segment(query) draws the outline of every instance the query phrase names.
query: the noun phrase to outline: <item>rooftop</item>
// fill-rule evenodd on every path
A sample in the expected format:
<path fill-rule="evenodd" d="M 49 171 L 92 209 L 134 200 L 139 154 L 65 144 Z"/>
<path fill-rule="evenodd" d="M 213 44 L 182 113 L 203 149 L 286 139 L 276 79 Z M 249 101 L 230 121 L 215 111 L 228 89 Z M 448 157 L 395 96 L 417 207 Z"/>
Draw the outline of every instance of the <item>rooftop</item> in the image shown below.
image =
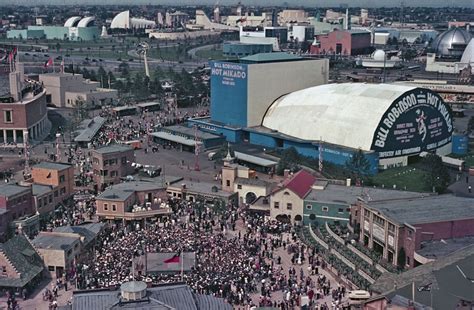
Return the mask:
<path fill-rule="evenodd" d="M 200 182 L 184 182 L 182 183 L 186 185 L 186 191 L 188 192 L 205 195 L 218 197 L 227 198 L 233 195 L 235 193 L 231 193 L 224 191 L 214 183 Z M 182 185 L 178 183 L 170 187 L 181 187 Z M 213 188 L 218 189 L 215 191 L 213 191 Z"/>
<path fill-rule="evenodd" d="M 36 168 L 48 169 L 53 170 L 58 170 L 58 171 L 70 168 L 72 165 L 64 163 L 48 162 L 42 162 L 38 164 L 33 166 L 33 169 Z"/>
<path fill-rule="evenodd" d="M 370 201 L 370 202 L 391 200 L 398 199 L 421 198 L 430 194 L 423 193 L 383 189 L 350 186 L 350 187 L 340 185 L 328 184 L 324 190 L 312 189 L 305 198 L 305 200 L 310 200 L 331 203 L 353 204 L 360 198 L 366 201 Z"/>
<path fill-rule="evenodd" d="M 103 200 L 110 200 L 123 201 L 127 199 L 136 192 L 143 191 L 148 191 L 160 189 L 166 187 L 165 183 L 159 182 L 135 181 L 125 182 L 110 186 L 103 192 L 96 197 L 96 199 Z"/>
<path fill-rule="evenodd" d="M 438 240 L 422 241 L 420 250 L 416 250 L 416 254 L 417 253 L 422 256 L 429 259 L 436 259 L 444 257 L 461 249 L 474 244 L 474 236 L 467 236 L 467 237 L 442 240 Z"/>
<path fill-rule="evenodd" d="M 271 186 L 271 183 L 261 179 L 253 178 L 243 178 L 239 177 L 235 179 L 235 183 L 240 184 L 255 186 L 267 187 Z"/>
<path fill-rule="evenodd" d="M 243 57 L 240 60 L 241 63 L 257 63 L 274 62 L 293 61 L 301 60 L 305 59 L 297 55 L 291 54 L 284 52 L 273 52 L 271 53 L 261 53 Z"/>
<path fill-rule="evenodd" d="M 79 240 L 78 237 L 59 235 L 52 233 L 42 232 L 34 238 L 32 242 L 36 248 L 43 249 L 61 250 L 66 251 L 70 249 L 75 242 Z"/>
<path fill-rule="evenodd" d="M 108 146 L 107 146 L 96 149 L 94 151 L 99 154 L 106 154 L 110 153 L 123 152 L 131 150 L 133 150 L 133 148 L 131 146 L 123 144 L 113 144 Z"/>
<path fill-rule="evenodd" d="M 78 134 L 74 139 L 75 142 L 88 142 L 92 140 L 93 138 L 101 128 L 105 122 L 105 118 L 98 116 L 97 116 L 92 119 L 87 119 L 81 122 L 76 133 L 79 133 Z"/>
<path fill-rule="evenodd" d="M 440 222 L 464 219 L 474 219 L 474 200 L 470 198 L 460 197 L 449 195 L 440 195 L 438 196 L 431 196 L 422 198 L 393 200 L 392 201 L 370 202 L 368 205 L 369 208 L 379 211 L 387 217 L 401 223 L 415 224 Z"/>
<path fill-rule="evenodd" d="M 48 185 L 44 185 L 33 183 L 32 186 L 32 192 L 34 196 L 41 196 L 52 191 L 52 187 Z"/>
<path fill-rule="evenodd" d="M 113 309 L 160 310 L 176 309 L 195 310 L 201 309 L 212 310 L 231 310 L 233 307 L 222 299 L 210 296 L 193 293 L 190 287 L 184 284 L 179 283 L 177 284 L 167 284 L 156 287 L 147 288 L 147 297 L 150 299 L 145 302 L 140 301 L 120 302 L 120 294 L 116 291 L 107 290 L 91 291 L 84 291 L 74 292 L 73 297 L 73 309 L 78 310 L 103 309 Z"/>
<path fill-rule="evenodd" d="M 221 136 L 205 132 L 204 132 L 200 130 L 199 129 L 196 134 L 195 129 L 189 127 L 177 125 L 172 125 L 174 126 L 169 126 L 160 128 L 160 131 L 167 131 L 172 133 L 176 133 L 184 135 L 188 137 L 191 137 L 194 141 L 195 133 L 199 139 L 205 140 L 209 139 L 213 139 L 222 138 Z"/>
<path fill-rule="evenodd" d="M 23 194 L 30 191 L 30 187 L 22 186 L 15 184 L 5 184 L 5 183 L 0 185 L 0 196 L 9 197 L 15 196 L 21 194 Z"/>
<path fill-rule="evenodd" d="M 18 288 L 23 287 L 43 271 L 44 267 L 42 260 L 26 237 L 20 234 L 14 236 L 5 243 L 0 244 L 0 250 L 8 259 L 19 273 L 20 277 L 16 278 L 0 277 L 0 287 L 14 287 Z"/>
<path fill-rule="evenodd" d="M 57 227 L 53 229 L 53 232 L 68 233 L 73 233 L 78 234 L 83 237 L 84 237 L 84 243 L 87 244 L 91 241 L 94 240 L 101 231 L 105 225 L 104 223 L 87 223 L 89 224 L 85 224 L 76 226 L 63 226 Z"/>
<path fill-rule="evenodd" d="M 376 282 L 372 285 L 371 289 L 376 292 L 392 298 L 398 295 L 412 299 L 412 282 L 418 288 L 416 291 L 416 301 L 422 304 L 429 306 L 432 304 L 433 309 L 455 309 L 460 299 L 468 301 L 474 301 L 473 293 L 474 289 L 474 282 L 470 279 L 474 279 L 474 245 L 471 245 L 452 254 L 429 263 L 417 267 L 400 274 L 387 273 L 383 273 Z M 422 287 L 430 287 L 430 290 L 423 290 Z"/>
<path fill-rule="evenodd" d="M 283 181 L 283 183 L 275 189 L 274 193 L 284 189 L 288 189 L 292 191 L 296 194 L 301 198 L 304 198 L 311 189 L 311 185 L 312 186 L 316 180 L 316 178 L 308 172 L 306 170 L 302 169 L 292 176 Z"/>

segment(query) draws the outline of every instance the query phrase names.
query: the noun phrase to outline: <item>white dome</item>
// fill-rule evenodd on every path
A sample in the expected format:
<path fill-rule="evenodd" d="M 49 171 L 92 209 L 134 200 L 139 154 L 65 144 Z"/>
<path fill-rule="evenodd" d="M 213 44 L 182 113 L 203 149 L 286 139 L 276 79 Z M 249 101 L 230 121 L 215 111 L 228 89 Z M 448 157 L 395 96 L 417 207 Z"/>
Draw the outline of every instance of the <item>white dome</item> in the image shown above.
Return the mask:
<path fill-rule="evenodd" d="M 113 19 L 111 23 L 111 27 L 109 28 L 119 28 L 126 29 L 130 28 L 130 11 L 126 10 L 128 11 L 124 11 L 116 15 Z"/>
<path fill-rule="evenodd" d="M 81 19 L 81 17 L 79 16 L 74 16 L 67 19 L 64 25 L 64 27 L 76 27 L 78 23 Z"/>
<path fill-rule="evenodd" d="M 95 17 L 91 16 L 89 17 L 85 17 L 79 21 L 77 27 L 87 27 L 91 26 L 91 24 L 95 21 Z"/>
<path fill-rule="evenodd" d="M 396 99 L 416 87 L 402 85 L 386 84 L 345 83 L 343 84 L 327 84 L 309 88 L 291 93 L 276 100 L 269 108 L 264 118 L 262 125 L 283 134 L 300 139 L 311 141 L 317 141 L 321 139 L 327 143 L 346 146 L 355 149 L 370 150 L 375 132 L 383 116 Z"/>
<path fill-rule="evenodd" d="M 469 43 L 464 51 L 461 59 L 461 63 L 474 63 L 474 39 L 471 39 Z"/>
<path fill-rule="evenodd" d="M 385 57 L 386 54 L 384 50 L 379 49 L 375 51 L 372 54 L 372 59 L 379 61 L 384 61 Z"/>

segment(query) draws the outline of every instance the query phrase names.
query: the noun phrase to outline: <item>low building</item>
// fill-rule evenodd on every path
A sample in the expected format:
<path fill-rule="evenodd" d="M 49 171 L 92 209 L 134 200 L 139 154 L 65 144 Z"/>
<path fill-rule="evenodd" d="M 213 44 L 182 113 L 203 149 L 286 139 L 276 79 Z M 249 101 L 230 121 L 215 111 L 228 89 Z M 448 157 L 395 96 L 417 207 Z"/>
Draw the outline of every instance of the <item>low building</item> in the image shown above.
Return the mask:
<path fill-rule="evenodd" d="M 106 122 L 106 119 L 100 116 L 97 116 L 91 119 L 86 119 L 81 122 L 78 126 L 75 132 L 74 142 L 75 142 L 81 147 L 88 147 L 89 145 Z"/>
<path fill-rule="evenodd" d="M 40 232 L 32 241 L 32 243 L 42 258 L 49 271 L 57 278 L 61 278 L 63 275 L 68 274 L 75 268 L 74 263 L 81 252 L 82 248 L 80 236 L 76 234 L 53 232 Z"/>
<path fill-rule="evenodd" d="M 361 231 L 359 241 L 370 249 L 383 255 L 384 259 L 395 265 L 403 265 L 408 268 L 412 268 L 430 261 L 430 257 L 425 257 L 420 254 L 422 243 L 427 241 L 444 240 L 474 236 L 474 206 L 472 199 L 450 195 L 441 195 L 420 198 L 406 199 L 398 199 L 375 202 L 370 201 L 361 205 L 361 211 L 358 218 Z"/>
<path fill-rule="evenodd" d="M 75 234 L 80 237 L 82 246 L 83 248 L 87 248 L 94 244 L 100 234 L 104 231 L 105 227 L 105 223 L 89 223 L 75 226 L 62 226 L 54 228 L 52 232 L 61 233 Z"/>
<path fill-rule="evenodd" d="M 46 94 L 45 88 L 39 83 L 25 78 L 24 71 L 24 67 L 22 63 L 16 63 L 16 70 L 9 75 L 10 85 L 10 94 L 0 97 L 0 143 L 4 146 L 14 145 L 18 147 L 23 147 L 25 140 L 30 140 L 30 143 L 37 141 L 41 141 L 50 133 L 51 124 L 47 117 Z"/>
<path fill-rule="evenodd" d="M 226 139 L 222 136 L 213 134 L 197 130 L 185 126 L 176 125 L 172 126 L 162 127 L 158 131 L 151 134 L 155 142 L 164 145 L 169 145 L 174 147 L 178 147 L 181 151 L 186 151 L 195 152 L 196 143 L 198 145 L 201 151 L 221 146 Z"/>
<path fill-rule="evenodd" d="M 315 40 L 310 49 L 310 54 L 323 54 L 344 55 L 351 56 L 363 54 L 368 54 L 371 50 L 371 34 L 369 31 L 359 30 L 340 30 L 336 29 L 329 33 L 325 34 L 316 35 Z"/>
<path fill-rule="evenodd" d="M 101 88 L 100 83 L 84 79 L 81 74 L 63 73 L 54 72 L 54 73 L 39 74 L 39 81 L 43 84 L 46 89 L 46 99 L 47 103 L 52 104 L 58 107 L 67 107 L 71 108 L 76 106 L 79 104 L 87 106 L 102 106 L 113 103 L 118 98 L 118 90 Z"/>
<path fill-rule="evenodd" d="M 260 53 L 269 53 L 273 51 L 273 44 L 269 43 L 245 43 L 238 41 L 229 41 L 223 43 L 223 55 L 231 57 L 239 57 L 252 55 Z"/>
<path fill-rule="evenodd" d="M 270 195 L 270 216 L 277 219 L 279 218 L 294 222 L 301 222 L 303 219 L 303 210 L 304 198 L 310 191 L 316 180 L 316 178 L 308 172 L 304 170 L 301 170 L 289 177 L 276 187 Z"/>
<path fill-rule="evenodd" d="M 135 160 L 134 150 L 131 146 L 122 144 L 114 144 L 99 148 L 92 151 L 92 159 L 93 179 L 98 190 L 103 190 L 106 186 L 120 183 L 121 178 L 131 175 L 134 171 L 134 169 L 131 165 Z"/>
<path fill-rule="evenodd" d="M 428 194 L 413 192 L 401 191 L 386 189 L 366 188 L 351 186 L 345 186 L 341 183 L 337 184 L 331 184 L 326 181 L 316 181 L 313 185 L 311 190 L 304 199 L 304 206 L 303 216 L 304 224 L 312 224 L 316 223 L 321 225 L 327 222 L 329 223 L 350 224 L 350 220 L 358 217 L 360 213 L 360 204 L 368 200 L 371 202 L 405 198 L 421 198 Z"/>
<path fill-rule="evenodd" d="M 172 184 L 168 186 L 166 190 L 169 196 L 174 198 L 191 201 L 198 201 L 202 197 L 206 203 L 212 203 L 216 200 L 222 200 L 226 204 L 233 204 L 237 203 L 238 198 L 237 193 L 229 192 L 223 190 L 218 186 L 212 183 L 193 181 L 195 182 L 185 182 Z"/>
<path fill-rule="evenodd" d="M 40 256 L 27 238 L 22 233 L 14 236 L 5 243 L 0 244 L 0 264 L 1 268 L 0 285 L 1 289 L 16 290 L 19 294 L 19 290 L 25 288 L 31 292 L 42 279 L 42 274 L 44 270 L 44 265 Z"/>
<path fill-rule="evenodd" d="M 72 301 L 72 309 L 79 310 L 102 309 L 112 309 L 120 307 L 139 310 L 156 309 L 177 309 L 196 310 L 200 309 L 213 310 L 231 310 L 233 307 L 222 299 L 207 295 L 194 293 L 190 287 L 183 283 L 167 284 L 147 288 L 147 283 L 136 281 L 123 283 L 120 288 L 120 292 L 109 288 L 101 290 L 79 291 L 73 292 Z"/>
<path fill-rule="evenodd" d="M 167 195 L 164 182 L 156 182 L 135 181 L 131 182 L 125 182 L 111 186 L 96 197 L 96 214 L 100 219 L 113 220 L 122 220 L 127 221 L 142 220 L 159 216 L 171 214 L 171 210 L 165 202 L 167 201 Z"/>
<path fill-rule="evenodd" d="M 4 184 L 0 186 L 0 217 L 3 220 L 0 221 L 8 224 L 0 227 L 0 238 L 4 240 L 7 236 L 9 228 L 13 230 L 20 227 L 26 235 L 31 236 L 35 234 L 39 231 L 39 221 L 38 217 L 35 213 L 31 187 L 25 186 L 21 186 L 14 184 Z"/>
<path fill-rule="evenodd" d="M 30 185 L 32 189 L 33 200 L 35 208 L 41 219 L 45 219 L 61 205 L 66 205 L 73 194 L 74 178 L 74 167 L 69 164 L 50 162 L 42 162 L 32 167 L 32 177 Z"/>
<path fill-rule="evenodd" d="M 427 264 L 399 274 L 387 273 L 383 273 L 371 287 L 371 289 L 374 293 L 379 294 L 389 300 L 389 309 L 471 309 L 474 305 L 474 282 L 472 281 L 473 275 L 474 245 L 471 245 L 442 258 Z M 364 309 L 381 309 L 372 307 L 378 302 L 374 300 L 370 300 L 364 303 Z"/>

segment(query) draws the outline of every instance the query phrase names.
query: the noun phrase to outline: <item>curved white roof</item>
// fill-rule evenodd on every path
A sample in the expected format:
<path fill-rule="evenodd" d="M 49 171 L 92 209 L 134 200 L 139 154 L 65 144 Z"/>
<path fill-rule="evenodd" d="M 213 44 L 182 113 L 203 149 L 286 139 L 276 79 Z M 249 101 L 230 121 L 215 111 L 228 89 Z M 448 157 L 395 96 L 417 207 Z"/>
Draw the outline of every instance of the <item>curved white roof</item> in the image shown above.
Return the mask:
<path fill-rule="evenodd" d="M 91 16 L 87 17 L 85 17 L 80 20 L 77 26 L 78 27 L 87 27 L 92 23 L 95 21 L 95 17 Z"/>
<path fill-rule="evenodd" d="M 81 17 L 79 16 L 75 16 L 68 18 L 65 23 L 64 26 L 65 27 L 76 27 L 77 23 L 81 20 Z"/>
<path fill-rule="evenodd" d="M 148 20 L 141 18 L 131 18 L 131 27 L 134 28 L 148 28 L 153 27 L 157 24 L 154 21 Z"/>
<path fill-rule="evenodd" d="M 113 19 L 111 23 L 111 27 L 109 28 L 122 28 L 126 29 L 130 28 L 130 11 L 126 10 L 128 11 L 124 11 L 116 15 Z"/>
<path fill-rule="evenodd" d="M 317 141 L 321 139 L 325 142 L 353 148 L 360 148 L 364 150 L 370 150 L 375 131 L 384 114 L 394 101 L 406 92 L 417 88 L 410 86 L 387 84 L 343 83 L 345 84 L 330 84 L 313 87 L 294 92 L 277 99 L 269 108 L 264 118 L 262 125 L 270 129 L 276 130 L 280 133 L 304 140 Z"/>
<path fill-rule="evenodd" d="M 463 53 L 460 63 L 473 63 L 474 61 L 474 38 L 472 39 L 471 39 L 464 52 Z"/>

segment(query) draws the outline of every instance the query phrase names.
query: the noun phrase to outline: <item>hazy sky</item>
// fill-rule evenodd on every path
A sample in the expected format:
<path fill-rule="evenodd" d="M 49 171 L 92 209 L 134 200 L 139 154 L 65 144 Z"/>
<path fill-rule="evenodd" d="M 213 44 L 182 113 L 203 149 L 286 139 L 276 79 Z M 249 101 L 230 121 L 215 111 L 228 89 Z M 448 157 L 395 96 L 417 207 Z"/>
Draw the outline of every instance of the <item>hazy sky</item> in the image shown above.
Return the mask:
<path fill-rule="evenodd" d="M 0 0 L 0 5 L 11 5 L 11 4 L 32 6 L 30 5 L 59 4 L 75 5 L 86 4 L 96 4 L 111 5 L 115 4 L 134 5 L 144 4 L 183 5 L 212 5 L 218 2 L 223 5 L 234 5 L 239 1 L 233 0 L 144 0 L 103 0 L 99 1 L 95 0 L 9 0 Z M 388 6 L 392 7 L 396 6 L 400 6 L 402 0 L 285 0 L 241 0 L 241 3 L 245 5 L 281 5 L 287 2 L 289 6 L 297 6 L 299 5 L 311 7 L 327 7 L 331 6 L 336 7 L 342 4 L 347 4 L 354 7 L 375 7 Z M 467 7 L 474 7 L 474 0 L 404 0 L 405 6 L 444 7 L 448 6 Z"/>

